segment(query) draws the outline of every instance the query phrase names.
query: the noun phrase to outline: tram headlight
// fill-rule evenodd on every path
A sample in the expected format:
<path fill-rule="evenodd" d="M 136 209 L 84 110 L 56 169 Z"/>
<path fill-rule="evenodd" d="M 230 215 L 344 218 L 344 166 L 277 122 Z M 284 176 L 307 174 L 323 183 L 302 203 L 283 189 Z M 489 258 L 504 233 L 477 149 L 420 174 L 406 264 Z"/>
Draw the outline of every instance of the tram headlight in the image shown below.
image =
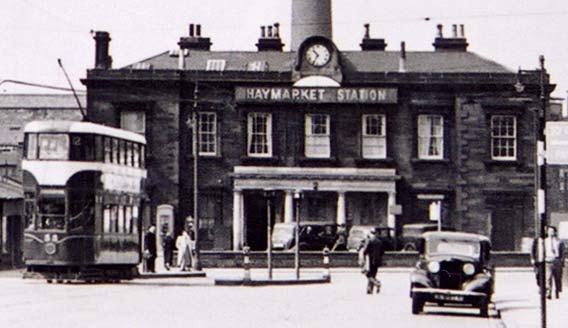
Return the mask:
<path fill-rule="evenodd" d="M 52 241 L 57 242 L 58 240 L 58 236 L 57 234 L 53 234 L 51 238 Z"/>
<path fill-rule="evenodd" d="M 427 268 L 428 266 L 428 271 L 432 273 L 436 273 L 440 271 L 440 263 L 436 261 L 431 261 L 433 262 L 429 262 Z"/>
<path fill-rule="evenodd" d="M 47 242 L 49 243 L 45 243 L 44 248 L 45 252 L 49 255 L 52 255 L 56 253 L 57 249 L 55 243 L 51 242 Z"/>

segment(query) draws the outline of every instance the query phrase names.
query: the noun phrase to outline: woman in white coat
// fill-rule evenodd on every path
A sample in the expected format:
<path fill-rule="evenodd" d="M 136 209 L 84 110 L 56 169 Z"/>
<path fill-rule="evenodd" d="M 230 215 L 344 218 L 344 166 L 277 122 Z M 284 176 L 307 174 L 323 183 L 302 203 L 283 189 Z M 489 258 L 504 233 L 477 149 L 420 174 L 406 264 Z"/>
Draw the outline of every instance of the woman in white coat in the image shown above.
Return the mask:
<path fill-rule="evenodd" d="M 189 235 L 185 229 L 184 229 L 181 234 L 177 237 L 176 242 L 176 247 L 178 250 L 177 264 L 181 271 L 188 271 L 191 266 L 191 262 L 192 244 L 191 239 Z"/>

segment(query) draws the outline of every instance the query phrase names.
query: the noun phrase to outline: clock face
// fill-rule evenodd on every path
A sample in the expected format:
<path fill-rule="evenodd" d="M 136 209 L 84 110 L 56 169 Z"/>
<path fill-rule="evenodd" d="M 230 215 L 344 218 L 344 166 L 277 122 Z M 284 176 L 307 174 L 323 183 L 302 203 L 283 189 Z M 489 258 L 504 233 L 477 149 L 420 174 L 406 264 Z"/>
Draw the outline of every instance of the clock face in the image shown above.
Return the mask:
<path fill-rule="evenodd" d="M 309 47 L 306 52 L 306 58 L 309 64 L 314 66 L 319 67 L 323 66 L 328 63 L 331 58 L 331 54 L 329 50 L 325 45 L 321 44 L 314 44 Z"/>

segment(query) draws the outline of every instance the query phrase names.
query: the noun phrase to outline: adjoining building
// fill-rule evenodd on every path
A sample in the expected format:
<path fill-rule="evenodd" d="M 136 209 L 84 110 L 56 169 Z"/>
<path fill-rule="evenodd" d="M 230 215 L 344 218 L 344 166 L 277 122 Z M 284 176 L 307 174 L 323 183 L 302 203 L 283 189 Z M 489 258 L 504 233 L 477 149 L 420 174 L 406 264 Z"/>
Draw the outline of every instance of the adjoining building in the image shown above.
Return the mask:
<path fill-rule="evenodd" d="M 0 241 L 0 267 L 17 267 L 23 264 L 22 257 L 22 250 L 23 232 L 25 223 L 23 219 L 23 199 L 21 163 L 24 137 L 23 133 L 25 124 L 38 120 L 71 120 L 80 121 L 82 117 L 77 101 L 72 94 L 0 94 Z M 78 95 L 79 100 L 84 108 L 86 103 L 84 95 Z"/>
<path fill-rule="evenodd" d="M 87 88 L 88 120 L 139 132 L 147 137 L 148 190 L 154 219 L 160 205 L 171 205 L 178 231 L 192 213 L 197 189 L 201 249 L 241 249 L 245 244 L 256 250 L 266 249 L 268 224 L 293 221 L 297 219 L 335 222 L 340 225 L 369 224 L 390 226 L 399 231 L 404 224 L 437 220 L 458 230 L 489 235 L 496 250 L 520 250 L 523 238 L 534 236 L 536 159 L 534 153 L 543 111 L 542 96 L 548 97 L 554 88 L 545 71 L 514 71 L 469 51 L 463 25 L 453 25 L 451 36 L 445 35 L 440 25 L 433 51 L 407 51 L 403 42 L 398 50 L 388 50 L 384 39 L 372 38 L 366 24 L 360 51 L 338 49 L 332 38 L 330 0 L 294 0 L 291 51 L 285 51 L 278 24 L 262 27 L 256 51 L 211 51 L 211 39 L 202 35 L 200 25 L 189 25 L 189 36 L 181 37 L 177 48 L 114 70 L 108 50 L 110 34 L 97 31 L 95 68 L 89 70 L 83 82 Z M 273 195 L 274 201 L 268 214 L 267 199 Z"/>

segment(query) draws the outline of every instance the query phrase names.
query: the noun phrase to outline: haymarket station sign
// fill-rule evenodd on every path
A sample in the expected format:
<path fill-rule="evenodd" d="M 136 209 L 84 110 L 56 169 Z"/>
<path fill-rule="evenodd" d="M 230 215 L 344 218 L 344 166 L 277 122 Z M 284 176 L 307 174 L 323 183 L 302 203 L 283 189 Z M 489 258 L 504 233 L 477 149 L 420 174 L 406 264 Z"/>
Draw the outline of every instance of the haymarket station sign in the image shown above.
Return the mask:
<path fill-rule="evenodd" d="M 397 104 L 397 89 L 393 88 L 328 88 L 306 87 L 302 88 L 286 87 L 236 87 L 235 92 L 236 102 L 261 103 L 273 102 L 292 103 L 354 103 L 377 104 Z"/>

